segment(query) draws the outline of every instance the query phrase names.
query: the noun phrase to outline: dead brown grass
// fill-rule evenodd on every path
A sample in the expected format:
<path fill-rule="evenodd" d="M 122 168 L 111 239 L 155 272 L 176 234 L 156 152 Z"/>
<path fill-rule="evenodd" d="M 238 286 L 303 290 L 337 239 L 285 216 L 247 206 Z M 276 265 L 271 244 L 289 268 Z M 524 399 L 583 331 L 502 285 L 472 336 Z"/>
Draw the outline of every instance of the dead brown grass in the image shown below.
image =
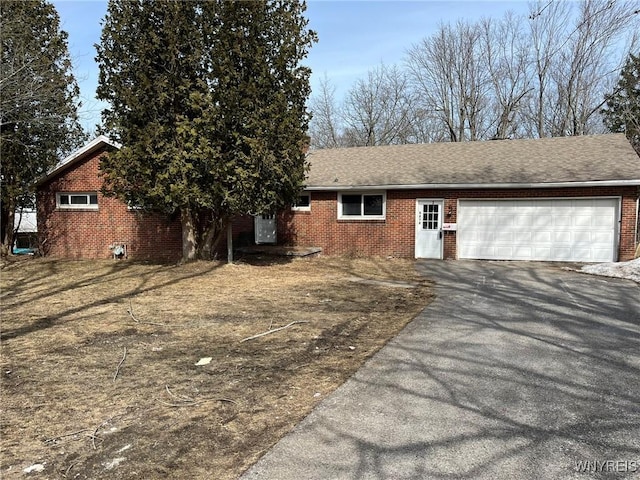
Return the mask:
<path fill-rule="evenodd" d="M 42 478 L 236 478 L 406 324 L 432 299 L 430 284 L 416 274 L 411 260 L 317 258 L 305 260 L 225 264 L 206 262 L 177 266 L 105 261 L 61 261 L 33 259 L 10 262 L 1 270 L 2 341 L 2 396 L 0 477 L 22 478 L 24 468 L 37 463 L 45 464 Z M 413 282 L 417 288 L 409 289 L 352 281 L 354 276 L 371 279 Z M 241 344 L 241 339 L 294 321 L 307 322 Z M 209 365 L 195 366 L 201 357 L 213 357 Z"/>

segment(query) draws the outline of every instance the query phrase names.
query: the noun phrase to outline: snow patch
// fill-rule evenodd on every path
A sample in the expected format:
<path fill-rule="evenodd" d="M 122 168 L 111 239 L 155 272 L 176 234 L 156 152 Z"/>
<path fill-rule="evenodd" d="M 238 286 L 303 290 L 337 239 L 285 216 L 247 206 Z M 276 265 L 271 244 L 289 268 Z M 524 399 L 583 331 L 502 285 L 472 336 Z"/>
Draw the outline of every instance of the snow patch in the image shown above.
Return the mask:
<path fill-rule="evenodd" d="M 640 283 L 640 258 L 634 260 L 623 262 L 606 263 L 587 265 L 582 267 L 580 271 L 584 273 L 603 276 L 628 279 Z"/>

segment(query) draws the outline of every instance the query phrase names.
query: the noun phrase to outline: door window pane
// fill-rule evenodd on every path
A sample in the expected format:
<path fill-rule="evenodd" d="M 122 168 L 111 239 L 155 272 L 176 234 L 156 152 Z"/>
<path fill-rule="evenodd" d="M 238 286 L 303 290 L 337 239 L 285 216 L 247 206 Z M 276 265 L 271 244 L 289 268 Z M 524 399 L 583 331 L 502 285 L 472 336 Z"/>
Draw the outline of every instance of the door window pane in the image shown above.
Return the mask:
<path fill-rule="evenodd" d="M 437 230 L 439 225 L 439 205 L 435 204 L 425 205 L 423 209 L 423 214 L 422 218 L 423 222 L 423 229 L 428 230 Z"/>

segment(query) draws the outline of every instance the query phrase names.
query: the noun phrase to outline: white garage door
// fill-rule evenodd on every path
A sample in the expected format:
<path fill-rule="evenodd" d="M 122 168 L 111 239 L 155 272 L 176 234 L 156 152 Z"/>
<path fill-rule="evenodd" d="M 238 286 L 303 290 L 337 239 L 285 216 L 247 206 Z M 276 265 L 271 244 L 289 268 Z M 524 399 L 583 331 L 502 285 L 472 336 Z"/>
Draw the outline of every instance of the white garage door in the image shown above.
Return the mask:
<path fill-rule="evenodd" d="M 460 200 L 458 210 L 457 250 L 459 258 L 474 259 L 563 261 L 598 262 L 615 261 L 618 235 L 618 214 L 619 198 L 594 199 L 554 199 L 518 200 Z"/>

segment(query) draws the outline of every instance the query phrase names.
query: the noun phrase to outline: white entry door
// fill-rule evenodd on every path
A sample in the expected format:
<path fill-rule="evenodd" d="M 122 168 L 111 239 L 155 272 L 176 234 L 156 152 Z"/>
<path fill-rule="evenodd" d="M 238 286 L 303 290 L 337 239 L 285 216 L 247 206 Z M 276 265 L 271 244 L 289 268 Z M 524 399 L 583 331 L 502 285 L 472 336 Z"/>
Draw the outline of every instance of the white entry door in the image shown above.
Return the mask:
<path fill-rule="evenodd" d="M 270 243 L 273 244 L 277 242 L 276 221 L 276 217 L 273 215 L 259 215 L 254 217 L 255 243 L 260 244 Z"/>
<path fill-rule="evenodd" d="M 418 199 L 416 206 L 416 224 L 415 247 L 415 258 L 435 258 L 439 259 L 443 258 L 443 241 L 442 222 L 444 201 L 436 199 Z"/>

